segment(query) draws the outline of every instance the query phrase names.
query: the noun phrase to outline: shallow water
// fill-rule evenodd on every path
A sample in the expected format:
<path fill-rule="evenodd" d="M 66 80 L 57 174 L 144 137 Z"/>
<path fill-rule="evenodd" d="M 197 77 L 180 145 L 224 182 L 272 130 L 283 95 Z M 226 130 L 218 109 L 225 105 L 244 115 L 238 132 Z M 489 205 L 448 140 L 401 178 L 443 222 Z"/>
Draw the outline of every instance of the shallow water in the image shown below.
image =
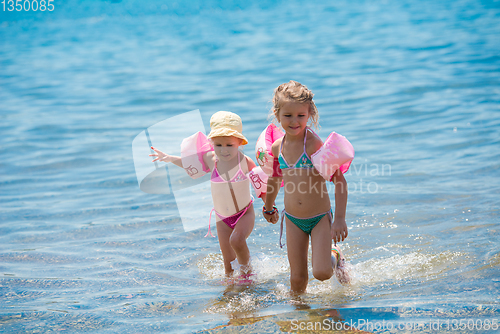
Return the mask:
<path fill-rule="evenodd" d="M 0 167 L 0 330 L 7 332 L 48 332 L 67 330 L 74 332 L 197 332 L 216 328 L 222 332 L 277 332 L 307 328 L 307 321 L 353 322 L 358 329 L 380 332 L 432 332 L 432 321 L 441 320 L 440 331 L 456 332 L 460 320 L 476 321 L 469 331 L 500 318 L 499 271 L 500 107 L 500 3 L 496 1 L 367 1 L 306 4 L 295 2 L 192 2 L 188 5 L 172 2 L 106 1 L 56 3 L 54 12 L 0 12 Z M 279 226 L 269 226 L 258 213 L 255 228 L 248 240 L 258 278 L 249 288 L 224 286 L 222 262 L 216 238 L 204 238 L 205 228 L 185 233 L 174 196 L 145 194 L 139 190 L 132 155 L 132 141 L 141 131 L 172 116 L 199 108 L 206 128 L 213 112 L 228 109 L 241 115 L 249 144 L 244 153 L 253 156 L 255 141 L 267 122 L 273 88 L 292 78 L 303 83 L 313 90 L 320 115 L 320 135 L 324 140 L 332 130 L 342 134 L 353 143 L 357 155 L 346 178 L 350 188 L 347 218 L 350 236 L 342 246 L 356 276 L 350 288 L 311 279 L 305 296 L 290 298 L 287 253 L 278 247 Z M 365 321 L 411 324 L 402 328 L 369 328 Z M 199 212 L 199 220 L 206 220 L 208 213 Z"/>

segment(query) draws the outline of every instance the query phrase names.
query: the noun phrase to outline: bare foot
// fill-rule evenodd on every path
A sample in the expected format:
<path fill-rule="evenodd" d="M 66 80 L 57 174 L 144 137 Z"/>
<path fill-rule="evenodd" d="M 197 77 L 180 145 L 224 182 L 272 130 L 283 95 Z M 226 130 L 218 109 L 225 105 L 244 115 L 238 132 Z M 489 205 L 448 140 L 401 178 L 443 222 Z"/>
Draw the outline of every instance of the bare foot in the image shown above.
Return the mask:
<path fill-rule="evenodd" d="M 335 275 L 340 284 L 344 285 L 348 285 L 352 280 L 350 271 L 346 264 L 346 260 L 339 246 L 336 245 L 332 247 L 332 267 L 333 265 Z"/>

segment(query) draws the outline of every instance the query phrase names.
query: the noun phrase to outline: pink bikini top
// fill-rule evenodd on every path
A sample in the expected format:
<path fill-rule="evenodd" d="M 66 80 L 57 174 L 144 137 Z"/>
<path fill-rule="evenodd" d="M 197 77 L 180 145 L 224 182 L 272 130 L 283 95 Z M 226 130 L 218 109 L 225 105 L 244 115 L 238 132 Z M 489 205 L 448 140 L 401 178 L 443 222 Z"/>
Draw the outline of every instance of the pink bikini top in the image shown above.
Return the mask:
<path fill-rule="evenodd" d="M 230 181 L 225 180 L 219 173 L 217 169 L 217 160 L 216 160 L 214 169 L 211 176 L 211 181 L 215 183 L 226 183 L 230 182 L 231 183 L 244 181 L 249 179 L 248 178 L 243 172 L 241 168 L 240 159 L 240 154 L 238 151 L 238 171 Z"/>

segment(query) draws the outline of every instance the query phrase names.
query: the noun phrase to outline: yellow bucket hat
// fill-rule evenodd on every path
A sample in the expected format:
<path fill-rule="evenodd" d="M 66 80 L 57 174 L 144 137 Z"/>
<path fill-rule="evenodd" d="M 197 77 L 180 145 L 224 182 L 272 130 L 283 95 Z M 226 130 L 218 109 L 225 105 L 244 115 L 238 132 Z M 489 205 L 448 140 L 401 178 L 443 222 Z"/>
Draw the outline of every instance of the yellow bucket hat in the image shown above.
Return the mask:
<path fill-rule="evenodd" d="M 242 134 L 242 122 L 240 117 L 236 114 L 231 112 L 225 111 L 219 111 L 211 116 L 210 123 L 211 131 L 208 136 L 208 138 L 218 137 L 225 136 L 233 136 L 242 139 L 242 145 L 248 144 L 247 139 Z"/>

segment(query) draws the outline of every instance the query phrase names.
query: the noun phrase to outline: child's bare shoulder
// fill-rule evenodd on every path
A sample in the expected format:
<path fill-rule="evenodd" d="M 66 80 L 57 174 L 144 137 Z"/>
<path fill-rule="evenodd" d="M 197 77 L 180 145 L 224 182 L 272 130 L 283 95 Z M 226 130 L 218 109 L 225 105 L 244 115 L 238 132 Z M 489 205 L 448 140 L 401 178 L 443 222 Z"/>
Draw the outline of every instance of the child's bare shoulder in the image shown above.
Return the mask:
<path fill-rule="evenodd" d="M 310 155 L 314 153 L 322 147 L 323 143 L 321 139 L 317 135 L 310 131 L 307 132 L 306 145 L 306 150 L 309 155 Z"/>
<path fill-rule="evenodd" d="M 274 142 L 271 147 L 271 150 L 274 156 L 277 157 L 279 154 L 279 149 L 281 145 L 283 138 L 283 136 L 275 141 Z"/>
<path fill-rule="evenodd" d="M 251 171 L 255 166 L 256 168 L 256 165 L 254 161 L 249 157 L 250 156 L 244 155 L 246 162 L 246 166 L 247 164 L 248 171 Z"/>
<path fill-rule="evenodd" d="M 215 155 L 215 152 L 213 151 L 208 151 L 204 154 L 204 158 L 205 157 L 208 159 L 214 159 Z"/>
<path fill-rule="evenodd" d="M 213 151 L 207 151 L 203 156 L 203 160 L 207 166 L 208 166 L 210 170 L 213 170 L 214 166 L 215 158 L 215 152 Z"/>

